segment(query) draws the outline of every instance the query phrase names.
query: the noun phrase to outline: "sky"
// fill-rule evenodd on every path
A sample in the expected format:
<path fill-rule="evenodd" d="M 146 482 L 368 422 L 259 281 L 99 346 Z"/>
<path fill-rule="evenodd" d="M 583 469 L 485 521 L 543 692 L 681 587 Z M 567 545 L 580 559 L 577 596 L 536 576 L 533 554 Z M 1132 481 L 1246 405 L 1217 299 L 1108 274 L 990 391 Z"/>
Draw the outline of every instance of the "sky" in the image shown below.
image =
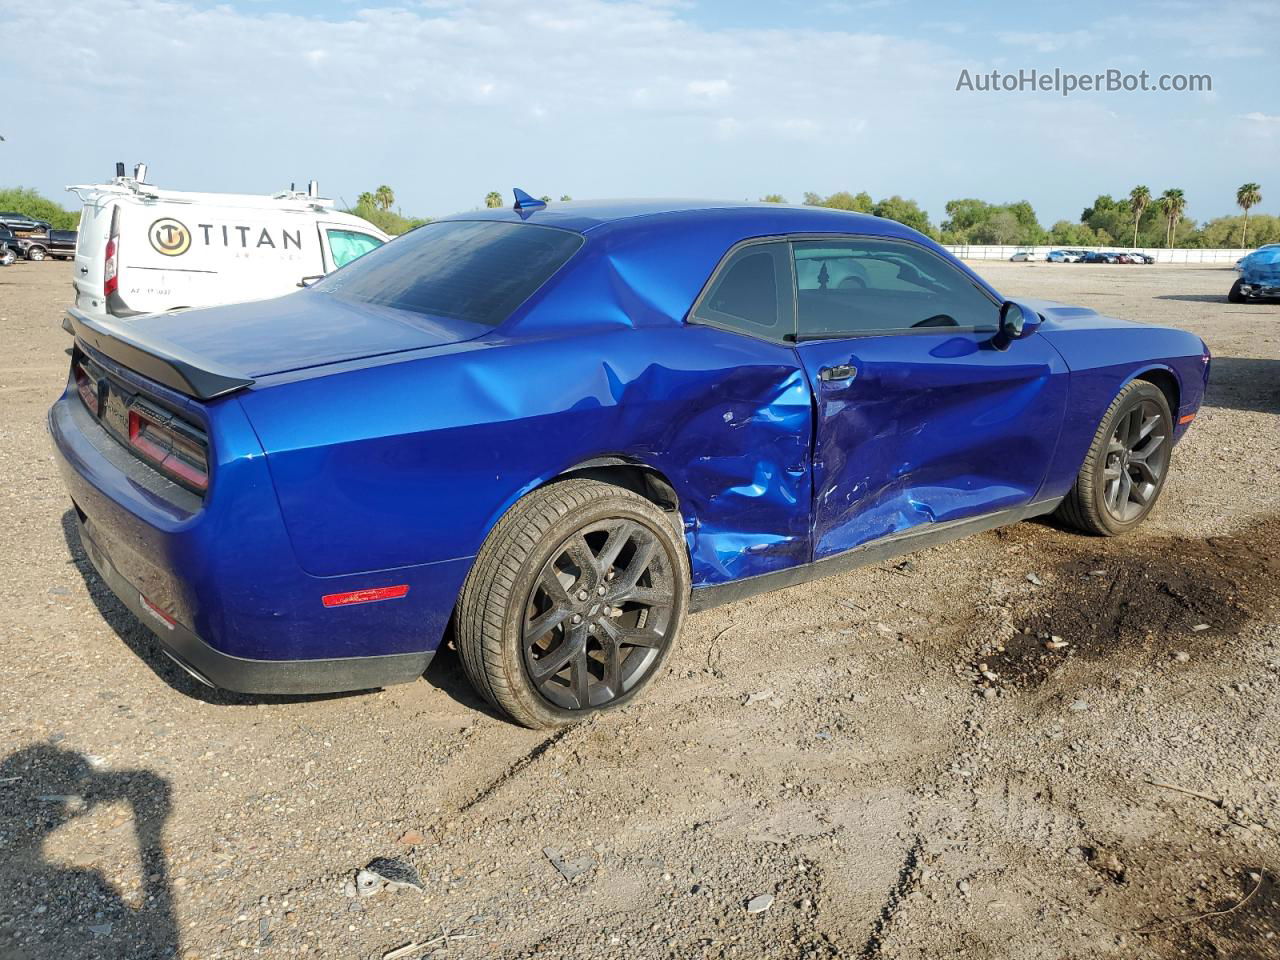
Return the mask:
<path fill-rule="evenodd" d="M 947 199 L 973 196 L 990 202 L 1031 201 L 1044 225 L 1078 217 L 1100 192 L 1122 197 L 1135 185 L 1183 188 L 1194 220 L 1235 213 L 1235 189 L 1247 180 L 1262 184 L 1263 202 L 1254 212 L 1280 213 L 1280 5 L 1273 0 L 1177 2 L 962 3 L 925 0 L 842 0 L 814 3 L 713 0 L 407 0 L 385 3 L 339 0 L 61 0 L 9 6 L 0 24 L 4 49 L 22 50 L 26 88 L 0 101 L 0 184 L 29 186 L 74 207 L 64 185 L 109 180 L 117 160 L 149 163 L 151 182 L 174 189 L 267 193 L 317 178 L 323 195 L 353 203 L 358 193 L 389 183 L 406 215 L 436 216 L 477 207 L 490 190 L 558 196 L 756 199 L 773 192 L 799 203 L 805 192 L 863 191 L 914 198 L 940 223 Z M 986 92 L 956 89 L 962 75 L 1054 69 L 1075 73 L 1209 74 L 1211 92 Z"/>

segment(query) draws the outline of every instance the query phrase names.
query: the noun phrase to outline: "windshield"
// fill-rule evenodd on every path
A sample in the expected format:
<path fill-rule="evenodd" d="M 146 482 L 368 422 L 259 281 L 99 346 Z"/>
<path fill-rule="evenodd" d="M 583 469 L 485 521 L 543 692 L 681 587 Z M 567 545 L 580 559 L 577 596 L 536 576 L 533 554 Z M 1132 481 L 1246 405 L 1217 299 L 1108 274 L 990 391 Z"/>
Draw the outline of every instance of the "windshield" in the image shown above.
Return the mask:
<path fill-rule="evenodd" d="M 581 235 L 564 230 L 527 224 L 490 221 L 444 221 L 421 227 L 353 261 L 311 288 L 348 301 L 369 303 L 491 326 L 500 324 L 567 261 L 584 241 Z"/>

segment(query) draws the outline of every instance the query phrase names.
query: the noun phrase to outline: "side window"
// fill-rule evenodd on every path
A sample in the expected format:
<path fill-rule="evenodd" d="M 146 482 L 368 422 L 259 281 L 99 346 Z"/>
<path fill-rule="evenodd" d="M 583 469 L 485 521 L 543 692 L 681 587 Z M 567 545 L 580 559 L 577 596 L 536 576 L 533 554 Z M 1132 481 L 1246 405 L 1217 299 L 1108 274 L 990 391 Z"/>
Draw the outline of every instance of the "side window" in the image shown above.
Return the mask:
<path fill-rule="evenodd" d="M 712 284 L 695 308 L 694 317 L 716 325 L 726 327 L 759 337 L 780 340 L 794 332 L 794 310 L 788 246 L 785 242 L 750 243 L 736 250 L 721 267 Z"/>
<path fill-rule="evenodd" d="M 967 276 L 933 254 L 910 243 L 867 238 L 820 241 L 797 241 L 792 244 L 797 288 L 797 331 L 803 337 L 889 333 L 928 328 L 959 328 L 981 332 L 995 332 L 998 324 L 998 306 Z"/>
<path fill-rule="evenodd" d="M 327 229 L 326 232 L 332 259 L 336 269 L 382 245 L 383 241 L 371 235 L 355 231 Z"/>

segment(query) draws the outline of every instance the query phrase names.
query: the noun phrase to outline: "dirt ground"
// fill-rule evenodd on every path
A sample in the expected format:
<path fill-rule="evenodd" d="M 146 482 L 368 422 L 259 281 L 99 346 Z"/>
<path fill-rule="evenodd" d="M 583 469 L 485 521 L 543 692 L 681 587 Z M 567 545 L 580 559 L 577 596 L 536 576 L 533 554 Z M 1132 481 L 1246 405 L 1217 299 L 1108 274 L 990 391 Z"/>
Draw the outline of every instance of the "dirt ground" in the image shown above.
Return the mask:
<path fill-rule="evenodd" d="M 1228 304 L 1229 268 L 979 263 L 1003 292 L 1080 303 L 1120 316 L 1175 325 L 1204 336 L 1215 355 L 1209 401 L 1175 455 L 1172 479 L 1152 518 L 1127 539 L 1091 539 L 1036 521 L 692 617 L 667 673 L 643 700 L 617 714 L 550 735 L 517 728 L 489 713 L 469 690 L 453 652 L 441 653 L 423 681 L 379 692 L 316 698 L 245 698 L 204 689 L 171 664 L 89 570 L 52 462 L 44 415 L 65 379 L 69 341 L 58 325 L 70 291 L 69 265 L 21 263 L 0 272 L 0 947 L 4 958 L 310 956 L 375 959 L 416 942 L 402 956 L 1064 958 L 1280 957 L 1280 307 Z M 352 897 L 345 885 L 374 857 L 399 858 L 419 872 L 423 887 Z M 772 895 L 768 910 L 748 912 L 749 901 Z"/>

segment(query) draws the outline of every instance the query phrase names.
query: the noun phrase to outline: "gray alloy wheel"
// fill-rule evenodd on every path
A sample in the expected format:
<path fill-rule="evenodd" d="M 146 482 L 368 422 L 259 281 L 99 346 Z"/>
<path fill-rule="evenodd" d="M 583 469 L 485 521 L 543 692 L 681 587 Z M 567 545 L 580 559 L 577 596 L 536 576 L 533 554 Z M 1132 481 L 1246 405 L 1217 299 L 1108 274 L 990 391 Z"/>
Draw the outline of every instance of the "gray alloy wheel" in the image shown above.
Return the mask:
<path fill-rule="evenodd" d="M 626 703 L 657 675 L 679 633 L 687 609 L 690 585 L 687 553 L 675 525 L 660 507 L 632 491 L 594 480 L 571 479 L 549 485 L 524 498 L 507 512 L 484 542 L 460 596 L 455 619 L 456 644 L 467 675 L 479 693 L 518 723 L 534 728 L 563 726 Z"/>
<path fill-rule="evenodd" d="M 2 251 L 0 251 L 0 265 L 9 266 L 13 264 L 17 258 L 15 253 L 10 247 L 4 247 Z"/>
<path fill-rule="evenodd" d="M 34 245 L 28 248 L 27 255 L 28 260 L 36 262 L 43 261 L 46 257 L 46 252 L 44 248 L 38 245 Z"/>
<path fill-rule="evenodd" d="M 1085 532 L 1109 536 L 1121 534 L 1133 528 L 1150 512 L 1161 493 L 1169 471 L 1173 434 L 1173 420 L 1165 393 L 1152 382 L 1138 380 L 1126 385 L 1111 404 L 1099 427 L 1074 486 L 1058 509 L 1058 515 L 1068 523 Z"/>

